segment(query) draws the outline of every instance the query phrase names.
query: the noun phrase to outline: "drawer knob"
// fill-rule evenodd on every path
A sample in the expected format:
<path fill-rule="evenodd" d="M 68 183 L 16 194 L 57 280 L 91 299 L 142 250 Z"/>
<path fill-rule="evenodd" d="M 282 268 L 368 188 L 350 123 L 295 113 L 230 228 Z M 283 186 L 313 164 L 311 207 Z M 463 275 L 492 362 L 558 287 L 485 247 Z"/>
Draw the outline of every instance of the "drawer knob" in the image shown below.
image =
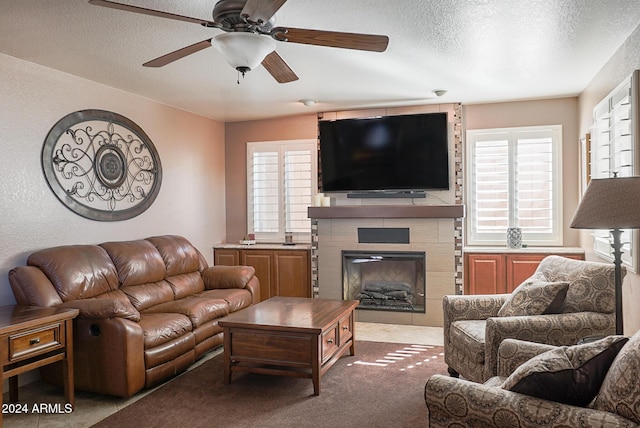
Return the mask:
<path fill-rule="evenodd" d="M 30 339 L 30 346 L 36 345 L 36 344 L 40 343 L 40 338 L 32 338 L 34 339 Z"/>
<path fill-rule="evenodd" d="M 334 343 L 334 339 L 330 338 L 327 340 L 328 345 L 329 344 L 330 344 Z"/>

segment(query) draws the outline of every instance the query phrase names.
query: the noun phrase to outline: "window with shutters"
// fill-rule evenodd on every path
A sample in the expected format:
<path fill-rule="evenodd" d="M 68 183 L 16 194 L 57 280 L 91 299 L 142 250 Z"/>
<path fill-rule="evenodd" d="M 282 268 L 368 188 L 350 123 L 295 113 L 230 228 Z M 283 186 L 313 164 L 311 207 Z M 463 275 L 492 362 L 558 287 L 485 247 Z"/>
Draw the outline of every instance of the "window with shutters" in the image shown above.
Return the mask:
<path fill-rule="evenodd" d="M 317 140 L 291 140 L 293 141 L 247 143 L 247 185 L 248 233 L 254 233 L 257 241 L 268 242 L 284 242 L 285 232 L 292 232 L 295 242 L 310 242 L 310 220 L 307 216 L 307 208 L 311 205 L 312 197 L 317 191 Z"/>
<path fill-rule="evenodd" d="M 506 245 L 507 228 L 518 227 L 522 229 L 523 244 L 531 246 L 542 245 L 562 245 L 561 146 L 562 129 L 560 125 L 549 126 L 476 130 L 467 131 L 467 245 Z"/>
<path fill-rule="evenodd" d="M 626 79 L 595 107 L 593 113 L 593 123 L 591 131 L 591 178 L 627 177 L 637 175 L 638 153 L 636 146 L 638 122 L 634 114 L 638 91 L 639 72 L 635 71 L 630 78 Z M 631 271 L 638 272 L 638 259 L 637 252 L 639 236 L 637 230 L 624 229 L 621 237 L 622 247 L 622 261 Z M 611 241 L 611 235 L 609 230 L 597 230 L 593 232 L 595 254 L 609 260 L 613 260 Z"/>

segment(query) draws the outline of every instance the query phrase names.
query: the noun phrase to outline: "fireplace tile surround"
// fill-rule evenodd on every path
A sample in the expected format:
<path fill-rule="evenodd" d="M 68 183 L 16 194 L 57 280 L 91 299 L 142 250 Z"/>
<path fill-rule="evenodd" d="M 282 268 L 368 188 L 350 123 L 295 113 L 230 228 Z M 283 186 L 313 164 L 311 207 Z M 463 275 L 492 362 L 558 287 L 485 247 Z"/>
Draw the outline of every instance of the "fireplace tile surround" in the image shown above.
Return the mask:
<path fill-rule="evenodd" d="M 426 294 L 425 313 L 415 313 L 369 310 L 356 310 L 356 321 L 441 327 L 443 323 L 442 297 L 447 294 L 456 294 L 457 290 L 456 280 L 459 269 L 460 240 L 456 235 L 457 221 L 464 217 L 464 207 L 460 205 L 436 206 L 432 208 L 436 216 L 442 215 L 442 208 L 454 210 L 449 213 L 452 217 L 425 217 L 425 212 L 429 207 L 404 207 L 408 212 L 394 218 L 375 218 L 376 213 L 384 212 L 384 207 L 374 206 L 369 207 L 361 206 L 351 214 L 352 218 L 332 218 L 331 207 L 317 207 L 308 209 L 313 222 L 312 233 L 316 250 L 316 283 L 314 287 L 314 294 L 321 298 L 334 299 L 342 299 L 342 251 L 424 251 L 426 255 Z M 358 228 L 409 228 L 410 244 L 391 244 L 387 243 L 365 244 L 358 242 Z M 412 217 L 411 210 L 418 210 L 422 217 Z M 335 212 L 340 212 L 340 207 L 333 207 Z M 368 211 L 374 218 L 366 217 Z"/>

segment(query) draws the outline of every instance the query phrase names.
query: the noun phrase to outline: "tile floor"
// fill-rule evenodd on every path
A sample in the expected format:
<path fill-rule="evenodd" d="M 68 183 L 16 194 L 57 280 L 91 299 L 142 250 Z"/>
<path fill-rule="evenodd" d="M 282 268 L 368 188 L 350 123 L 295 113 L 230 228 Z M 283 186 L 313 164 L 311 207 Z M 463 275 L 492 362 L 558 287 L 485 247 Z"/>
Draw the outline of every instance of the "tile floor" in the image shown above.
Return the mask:
<path fill-rule="evenodd" d="M 143 391 L 128 399 L 107 396 L 79 391 L 76 392 L 76 403 L 72 413 L 42 414 L 32 413 L 33 405 L 44 404 L 54 408 L 56 404 L 64 412 L 64 398 L 60 389 L 38 382 L 34 382 L 19 388 L 19 401 L 22 405 L 26 404 L 29 414 L 4 414 L 4 428 L 82 428 L 89 427 L 112 414 L 150 393 L 153 389 Z M 442 328 L 371 323 L 364 323 L 358 322 L 355 329 L 357 340 L 434 345 L 443 345 L 443 335 Z M 220 353 L 222 349 L 218 349 L 201 359 L 192 368 Z M 4 398 L 8 401 L 8 393 Z"/>

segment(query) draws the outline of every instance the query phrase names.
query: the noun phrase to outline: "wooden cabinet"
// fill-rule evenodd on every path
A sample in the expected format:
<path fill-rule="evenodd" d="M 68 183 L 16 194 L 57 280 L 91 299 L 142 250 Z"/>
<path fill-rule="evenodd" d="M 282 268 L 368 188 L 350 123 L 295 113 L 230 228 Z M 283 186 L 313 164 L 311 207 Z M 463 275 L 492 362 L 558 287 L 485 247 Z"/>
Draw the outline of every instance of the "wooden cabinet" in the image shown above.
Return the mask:
<path fill-rule="evenodd" d="M 500 254 L 467 254 L 465 257 L 465 287 L 464 294 L 498 294 L 506 292 L 506 280 L 504 264 L 505 264 L 504 256 Z"/>
<path fill-rule="evenodd" d="M 509 293 L 533 274 L 541 260 L 554 252 L 498 252 L 494 253 L 486 252 L 478 253 L 466 252 L 464 260 L 464 294 L 494 294 Z M 584 253 L 580 251 L 556 254 L 573 259 L 584 260 Z"/>
<path fill-rule="evenodd" d="M 297 297 L 311 297 L 310 251 L 305 249 L 264 249 L 258 248 L 244 249 L 214 248 L 214 265 L 246 265 L 254 267 L 260 284 L 261 301 L 274 296 Z"/>

